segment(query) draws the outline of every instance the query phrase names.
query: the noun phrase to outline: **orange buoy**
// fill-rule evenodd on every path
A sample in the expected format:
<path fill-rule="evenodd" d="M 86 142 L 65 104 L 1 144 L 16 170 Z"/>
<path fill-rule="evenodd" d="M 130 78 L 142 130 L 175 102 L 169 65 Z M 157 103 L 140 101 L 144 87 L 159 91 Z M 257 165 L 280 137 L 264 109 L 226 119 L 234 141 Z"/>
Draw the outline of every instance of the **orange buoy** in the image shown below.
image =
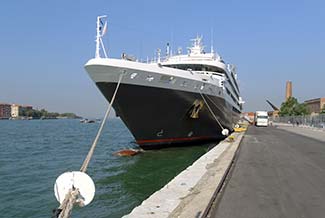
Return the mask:
<path fill-rule="evenodd" d="M 114 153 L 114 155 L 121 156 L 133 156 L 141 152 L 140 150 L 134 149 L 123 149 L 125 150 L 121 150 Z"/>

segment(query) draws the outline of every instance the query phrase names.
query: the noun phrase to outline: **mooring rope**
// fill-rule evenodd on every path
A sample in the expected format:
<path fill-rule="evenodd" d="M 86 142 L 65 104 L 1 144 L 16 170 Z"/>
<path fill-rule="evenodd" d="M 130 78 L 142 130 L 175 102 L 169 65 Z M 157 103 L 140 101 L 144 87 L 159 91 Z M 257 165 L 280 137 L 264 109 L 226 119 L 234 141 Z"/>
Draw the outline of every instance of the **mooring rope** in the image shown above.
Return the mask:
<path fill-rule="evenodd" d="M 208 108 L 210 112 L 214 118 L 217 122 L 218 124 L 221 128 L 223 131 L 225 129 L 217 118 L 216 116 L 210 107 L 206 100 L 204 96 L 201 92 L 199 92 L 201 96 Z"/>
<path fill-rule="evenodd" d="M 66 195 L 64 200 L 57 210 L 56 208 L 53 212 L 53 216 L 51 217 L 60 218 L 69 218 L 71 214 L 73 207 L 75 203 L 79 203 L 80 206 L 83 206 L 83 201 L 81 197 L 80 199 L 80 193 L 78 189 L 74 187 L 72 187 Z M 123 77 L 124 73 L 121 73 L 116 87 L 110 103 L 104 117 L 93 143 L 80 169 L 81 172 L 86 172 L 87 168 L 92 157 L 96 146 L 104 126 L 109 115 L 116 96 L 118 90 Z"/>
<path fill-rule="evenodd" d="M 212 102 L 212 103 L 215 107 L 221 111 L 222 111 L 218 105 L 207 95 L 205 97 Z"/>
<path fill-rule="evenodd" d="M 83 201 L 81 197 L 80 199 L 80 194 L 79 190 L 72 187 L 66 195 L 64 200 L 57 210 L 56 208 L 53 212 L 54 213 L 52 217 L 64 218 L 69 218 L 71 214 L 72 210 L 73 207 L 75 203 L 79 203 L 80 206 L 83 206 Z"/>
<path fill-rule="evenodd" d="M 119 79 L 119 80 L 116 87 L 112 98 L 108 108 L 106 112 L 103 120 L 91 148 L 80 169 L 81 172 L 86 172 L 87 168 L 96 146 L 99 138 L 108 116 L 110 112 L 114 101 L 118 90 L 124 73 L 121 73 Z"/>

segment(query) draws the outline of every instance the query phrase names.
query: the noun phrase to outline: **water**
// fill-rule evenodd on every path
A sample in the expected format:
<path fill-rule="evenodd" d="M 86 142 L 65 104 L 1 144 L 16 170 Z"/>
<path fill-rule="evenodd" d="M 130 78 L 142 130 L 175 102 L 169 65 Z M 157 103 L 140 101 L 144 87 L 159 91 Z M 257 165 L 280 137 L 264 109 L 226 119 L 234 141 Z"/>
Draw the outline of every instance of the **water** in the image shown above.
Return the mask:
<path fill-rule="evenodd" d="M 31 217 L 35 218 L 42 217 L 51 217 L 51 210 L 59 206 L 53 194 L 54 182 L 59 175 L 66 171 L 79 170 L 99 127 L 99 123 L 89 124 L 82 124 L 77 120 L 43 120 L 21 121 L 1 121 L 0 122 L 0 217 Z M 133 137 L 127 129 L 119 119 L 111 119 L 105 127 L 87 172 L 95 182 L 96 194 L 92 203 L 84 208 L 75 207 L 73 211 L 73 217 L 84 217 L 109 218 L 120 217 L 128 213 L 145 199 L 164 185 L 208 150 L 208 145 L 190 147 L 172 148 L 151 151 L 132 157 L 118 157 L 111 154 L 122 149 L 136 147 Z"/>

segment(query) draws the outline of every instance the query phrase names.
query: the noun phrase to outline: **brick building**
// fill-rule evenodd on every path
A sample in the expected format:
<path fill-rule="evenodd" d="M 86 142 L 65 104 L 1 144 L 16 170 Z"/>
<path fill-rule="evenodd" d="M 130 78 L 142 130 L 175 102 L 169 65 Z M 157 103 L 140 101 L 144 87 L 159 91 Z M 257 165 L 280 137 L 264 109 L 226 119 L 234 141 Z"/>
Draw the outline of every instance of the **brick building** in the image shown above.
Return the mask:
<path fill-rule="evenodd" d="M 28 110 L 32 110 L 32 106 L 25 106 L 16 104 L 12 104 L 11 107 L 11 117 L 16 118 L 20 116 L 22 116 L 22 114 L 23 112 Z"/>
<path fill-rule="evenodd" d="M 325 97 L 321 98 L 319 98 L 307 100 L 304 102 L 309 113 L 312 114 L 319 114 L 322 109 L 325 105 Z"/>
<path fill-rule="evenodd" d="M 4 103 L 0 103 L 0 119 L 9 119 L 11 116 L 11 105 L 9 104 Z"/>

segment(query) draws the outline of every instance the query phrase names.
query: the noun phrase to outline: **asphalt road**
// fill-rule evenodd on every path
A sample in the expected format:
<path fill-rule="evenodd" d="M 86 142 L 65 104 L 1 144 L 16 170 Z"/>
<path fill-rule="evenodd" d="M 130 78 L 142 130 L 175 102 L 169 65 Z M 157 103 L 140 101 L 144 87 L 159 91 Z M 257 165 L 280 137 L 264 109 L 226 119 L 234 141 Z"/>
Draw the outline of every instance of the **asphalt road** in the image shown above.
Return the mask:
<path fill-rule="evenodd" d="M 236 162 L 227 182 L 209 217 L 228 218 L 262 218 L 266 217 L 275 218 L 318 218 L 325 217 L 325 142 L 314 139 L 273 127 L 250 127 L 247 132 L 242 142 Z"/>

